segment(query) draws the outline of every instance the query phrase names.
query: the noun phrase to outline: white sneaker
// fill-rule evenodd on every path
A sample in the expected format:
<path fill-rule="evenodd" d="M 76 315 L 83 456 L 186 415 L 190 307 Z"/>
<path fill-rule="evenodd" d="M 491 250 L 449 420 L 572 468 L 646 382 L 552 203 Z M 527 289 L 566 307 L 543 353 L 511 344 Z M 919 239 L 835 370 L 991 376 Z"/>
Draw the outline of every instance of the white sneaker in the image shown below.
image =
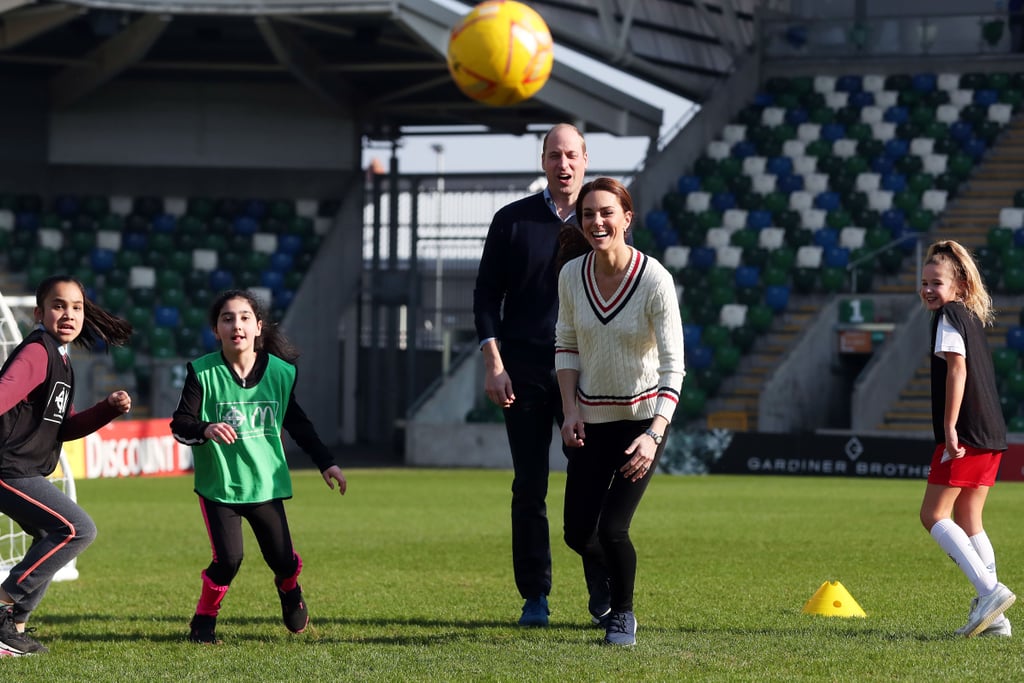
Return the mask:
<path fill-rule="evenodd" d="M 971 623 L 971 618 L 975 611 L 979 598 L 975 597 L 971 599 L 968 617 L 968 622 L 964 625 L 955 630 L 955 634 L 962 636 L 966 634 Z"/>
<path fill-rule="evenodd" d="M 980 637 L 1001 637 L 1008 638 L 1012 637 L 1011 621 L 1004 616 L 1001 620 L 997 619 L 987 628 L 977 635 Z"/>
<path fill-rule="evenodd" d="M 963 628 L 963 635 L 968 638 L 975 636 L 989 627 L 996 619 L 1000 615 L 1013 604 L 1016 598 L 1015 594 L 1002 583 L 997 583 L 995 589 L 989 594 L 978 598 L 970 615 L 968 622 Z"/>

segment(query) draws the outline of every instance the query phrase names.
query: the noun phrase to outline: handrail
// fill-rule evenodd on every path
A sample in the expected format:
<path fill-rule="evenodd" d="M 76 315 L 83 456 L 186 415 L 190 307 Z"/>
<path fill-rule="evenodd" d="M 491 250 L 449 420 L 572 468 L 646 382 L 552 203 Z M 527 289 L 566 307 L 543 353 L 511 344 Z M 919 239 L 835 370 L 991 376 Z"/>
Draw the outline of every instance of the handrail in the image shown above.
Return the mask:
<path fill-rule="evenodd" d="M 846 268 L 851 274 L 851 293 L 857 293 L 857 266 L 892 248 L 903 244 L 909 239 L 915 240 L 916 272 L 920 272 L 922 256 L 921 251 L 921 242 L 920 238 L 925 233 L 909 233 L 901 236 L 876 249 L 861 256 L 847 263 Z"/>

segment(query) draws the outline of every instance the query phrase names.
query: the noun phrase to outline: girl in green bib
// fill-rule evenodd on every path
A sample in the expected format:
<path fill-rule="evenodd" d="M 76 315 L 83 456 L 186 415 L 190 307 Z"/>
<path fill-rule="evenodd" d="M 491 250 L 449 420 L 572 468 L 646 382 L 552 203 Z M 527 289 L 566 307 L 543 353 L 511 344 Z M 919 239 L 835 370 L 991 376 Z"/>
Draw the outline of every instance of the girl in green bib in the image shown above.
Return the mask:
<path fill-rule="evenodd" d="M 294 396 L 297 352 L 273 323 L 266 321 L 259 302 L 247 291 L 230 289 L 217 297 L 210 308 L 209 321 L 222 349 L 189 362 L 181 397 L 171 423 L 174 439 L 193 448 L 195 487 L 213 551 L 212 561 L 201 574 L 202 589 L 190 627 L 189 641 L 200 643 L 220 643 L 215 633 L 216 620 L 223 599 L 243 560 L 242 519 L 248 520 L 264 558 L 274 574 L 285 626 L 293 633 L 302 633 L 310 622 L 298 579 L 303 562 L 293 547 L 283 503 L 292 496 L 291 480 L 281 438 L 282 428 L 311 457 L 329 487 L 345 493 L 347 485 L 345 477 Z"/>

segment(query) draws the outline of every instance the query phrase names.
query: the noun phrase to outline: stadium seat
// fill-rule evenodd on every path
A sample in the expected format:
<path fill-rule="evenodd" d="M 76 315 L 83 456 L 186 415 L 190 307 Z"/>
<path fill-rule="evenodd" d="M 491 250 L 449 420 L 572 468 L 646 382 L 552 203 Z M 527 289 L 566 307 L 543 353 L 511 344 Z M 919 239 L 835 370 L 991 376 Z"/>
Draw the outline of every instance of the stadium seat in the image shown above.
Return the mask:
<path fill-rule="evenodd" d="M 720 325 L 729 330 L 735 330 L 736 328 L 743 327 L 746 323 L 747 306 L 739 303 L 731 303 L 723 306 L 720 313 Z"/>
<path fill-rule="evenodd" d="M 765 304 L 772 310 L 777 313 L 784 311 L 788 307 L 789 295 L 789 287 L 784 285 L 770 286 L 765 288 Z"/>
<path fill-rule="evenodd" d="M 847 272 L 845 268 L 833 267 L 823 267 L 820 273 L 820 283 L 823 290 L 828 293 L 835 293 L 841 291 L 847 287 Z"/>
<path fill-rule="evenodd" d="M 799 248 L 796 253 L 795 267 L 804 269 L 809 268 L 817 269 L 821 267 L 824 250 L 822 246 L 816 245 L 807 245 Z"/>

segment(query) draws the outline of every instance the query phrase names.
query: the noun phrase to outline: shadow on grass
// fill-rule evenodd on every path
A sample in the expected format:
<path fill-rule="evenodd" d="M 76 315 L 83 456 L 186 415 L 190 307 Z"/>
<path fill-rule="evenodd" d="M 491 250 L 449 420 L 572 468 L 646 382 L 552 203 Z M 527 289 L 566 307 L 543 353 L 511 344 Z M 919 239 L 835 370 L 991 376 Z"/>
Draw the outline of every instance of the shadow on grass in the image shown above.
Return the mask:
<path fill-rule="evenodd" d="M 530 639 L 540 636 L 553 642 L 579 643 L 581 635 L 588 634 L 599 642 L 603 636 L 601 629 L 586 623 L 553 623 L 544 628 L 518 626 L 512 621 L 486 620 L 448 620 L 424 618 L 395 619 L 375 618 L 319 618 L 314 614 L 309 628 L 302 634 L 291 634 L 283 629 L 280 619 L 275 616 L 240 616 L 222 615 L 218 622 L 218 635 L 229 644 L 285 639 L 310 645 L 337 644 L 373 644 L 411 646 L 427 646 L 485 639 L 491 643 L 501 640 Z M 141 616 L 88 613 L 76 615 L 53 615 L 45 617 L 45 623 L 62 626 L 61 639 L 89 642 L 133 641 L 148 642 L 186 642 L 190 614 L 168 614 Z M 850 629 L 803 626 L 748 629 L 731 627 L 703 628 L 681 625 L 677 627 L 650 626 L 641 624 L 640 631 L 656 639 L 669 639 L 684 636 L 702 637 L 727 636 L 734 638 L 770 638 L 774 639 L 836 637 L 852 640 L 897 642 L 901 641 L 932 642 L 960 639 L 952 633 L 901 632 L 882 628 Z M 167 624 L 175 625 L 175 633 L 166 633 Z M 157 625 L 150 632 L 146 625 Z"/>

